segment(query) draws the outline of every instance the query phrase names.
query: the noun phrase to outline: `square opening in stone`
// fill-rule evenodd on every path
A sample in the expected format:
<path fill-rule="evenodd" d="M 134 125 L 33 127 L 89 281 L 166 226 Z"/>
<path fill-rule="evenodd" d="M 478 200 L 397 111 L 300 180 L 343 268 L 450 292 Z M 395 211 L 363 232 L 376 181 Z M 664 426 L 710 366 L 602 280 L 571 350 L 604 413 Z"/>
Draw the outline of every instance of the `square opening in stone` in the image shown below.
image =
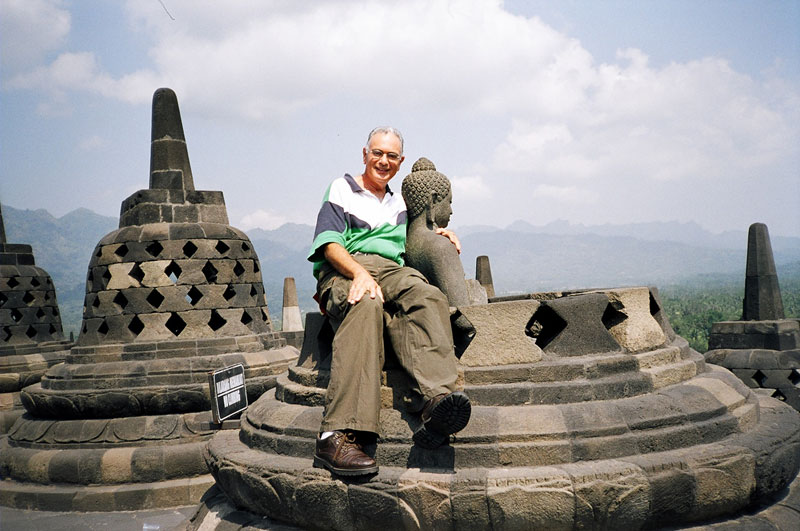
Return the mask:
<path fill-rule="evenodd" d="M 154 241 L 148 245 L 145 249 L 151 256 L 156 257 L 163 251 L 163 247 L 158 241 Z"/>
<path fill-rule="evenodd" d="M 227 253 L 230 248 L 226 243 L 220 240 L 216 244 L 215 248 L 219 253 L 223 255 Z"/>
<path fill-rule="evenodd" d="M 14 322 L 18 322 L 22 319 L 23 315 L 22 314 L 18 309 L 14 308 L 10 313 L 11 318 Z"/>
<path fill-rule="evenodd" d="M 15 276 L 13 276 L 9 278 L 8 283 L 9 288 L 13 288 L 12 289 L 19 285 L 19 282 Z"/>
<path fill-rule="evenodd" d="M 525 327 L 525 333 L 530 337 L 534 338 L 536 345 L 543 350 L 566 328 L 567 322 L 561 317 L 549 306 L 542 305 L 538 308 Z"/>
<path fill-rule="evenodd" d="M 620 324 L 626 320 L 628 316 L 615 307 L 614 303 L 609 303 L 606 307 L 602 317 L 602 321 L 605 327 L 605 328 L 609 330 L 615 326 Z"/>
<path fill-rule="evenodd" d="M 187 292 L 186 299 L 192 306 L 196 305 L 203 297 L 203 293 L 193 285 L 190 290 Z"/>
<path fill-rule="evenodd" d="M 107 334 L 109 330 L 109 326 L 105 320 L 103 320 L 103 321 L 98 328 L 97 332 L 103 335 Z"/>
<path fill-rule="evenodd" d="M 203 265 L 202 271 L 208 283 L 215 283 L 217 278 L 218 271 L 216 267 L 208 260 L 204 266 Z"/>
<path fill-rule="evenodd" d="M 191 258 L 196 252 L 198 248 L 193 242 L 189 241 L 182 248 L 184 254 L 187 258 Z"/>
<path fill-rule="evenodd" d="M 224 297 L 226 301 L 230 301 L 236 294 L 236 292 L 233 286 L 229 284 L 223 294 L 223 298 Z"/>
<path fill-rule="evenodd" d="M 764 384 L 767 380 L 767 375 L 765 374 L 760 370 L 755 370 L 757 371 L 753 374 L 752 379 L 757 383 L 759 387 L 764 387 Z"/>
<path fill-rule="evenodd" d="M 128 299 L 126 298 L 122 292 L 118 292 L 114 298 L 112 302 L 113 302 L 119 306 L 120 308 L 124 310 L 128 303 Z"/>
<path fill-rule="evenodd" d="M 128 328 L 134 335 L 138 336 L 144 329 L 144 325 L 142 321 L 137 317 L 139 316 L 134 316 L 128 325 Z"/>
<path fill-rule="evenodd" d="M 26 330 L 26 335 L 31 339 L 36 336 L 37 332 L 35 328 L 31 325 L 29 325 L 29 326 Z"/>
<path fill-rule="evenodd" d="M 241 321 L 242 324 L 246 325 L 250 324 L 253 320 L 253 318 L 252 318 L 247 310 L 244 310 L 242 314 Z"/>
<path fill-rule="evenodd" d="M 176 313 L 174 311 L 166 322 L 165 325 L 170 332 L 177 336 L 185 329 L 186 325 L 185 321 Z"/>
<path fill-rule="evenodd" d="M 146 298 L 147 302 L 156 309 L 160 307 L 163 302 L 165 298 L 157 289 L 153 289 Z"/>
<path fill-rule="evenodd" d="M 215 310 L 212 310 L 208 325 L 212 330 L 216 331 L 225 325 L 227 321 Z"/>
<path fill-rule="evenodd" d="M 237 260 L 235 265 L 233 269 L 234 274 L 238 276 L 241 276 L 245 271 L 245 269 L 239 261 Z"/>
<path fill-rule="evenodd" d="M 167 266 L 164 271 L 166 275 L 173 283 L 177 284 L 177 283 L 182 272 L 182 270 L 178 264 L 174 261 L 171 261 Z"/>
<path fill-rule="evenodd" d="M 129 250 L 127 246 L 128 245 L 122 244 L 116 249 L 115 249 L 114 253 L 121 258 L 125 257 L 128 254 Z"/>
<path fill-rule="evenodd" d="M 138 263 L 135 263 L 128 274 L 130 277 L 134 278 L 137 282 L 141 283 L 145 275 L 143 270 L 140 267 Z"/>

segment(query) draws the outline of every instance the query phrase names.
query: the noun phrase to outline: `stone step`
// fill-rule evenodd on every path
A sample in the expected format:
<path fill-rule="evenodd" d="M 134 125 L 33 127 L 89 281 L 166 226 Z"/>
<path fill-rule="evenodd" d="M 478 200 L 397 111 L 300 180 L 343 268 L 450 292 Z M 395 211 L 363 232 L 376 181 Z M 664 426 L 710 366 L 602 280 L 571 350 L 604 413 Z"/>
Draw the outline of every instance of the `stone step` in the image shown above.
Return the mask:
<path fill-rule="evenodd" d="M 680 347 L 674 346 L 667 347 L 653 350 L 635 354 L 633 354 L 633 358 L 637 361 L 639 368 L 644 369 L 651 368 L 674 363 L 682 359 L 682 353 Z"/>
<path fill-rule="evenodd" d="M 691 378 L 703 370 L 704 364 L 702 357 L 695 353 L 689 357 L 673 363 L 646 368 L 642 369 L 642 373 L 646 374 L 651 380 L 653 389 L 658 389 L 668 385 L 672 385 L 687 380 Z"/>

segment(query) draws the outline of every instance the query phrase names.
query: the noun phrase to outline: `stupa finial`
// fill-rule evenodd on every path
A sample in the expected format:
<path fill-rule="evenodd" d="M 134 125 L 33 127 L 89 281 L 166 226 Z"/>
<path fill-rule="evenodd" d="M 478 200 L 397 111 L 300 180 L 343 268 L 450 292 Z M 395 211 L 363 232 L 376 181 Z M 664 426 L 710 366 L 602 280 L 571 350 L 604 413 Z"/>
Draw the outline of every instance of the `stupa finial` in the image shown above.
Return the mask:
<path fill-rule="evenodd" d="M 150 189 L 176 189 L 188 191 L 195 190 L 177 97 L 174 91 L 168 88 L 160 88 L 154 93 L 152 108 L 150 184 Z"/>
<path fill-rule="evenodd" d="M 754 223 L 749 227 L 745 287 L 745 291 L 742 320 L 777 320 L 785 318 L 781 295 L 767 226 L 762 223 Z"/>

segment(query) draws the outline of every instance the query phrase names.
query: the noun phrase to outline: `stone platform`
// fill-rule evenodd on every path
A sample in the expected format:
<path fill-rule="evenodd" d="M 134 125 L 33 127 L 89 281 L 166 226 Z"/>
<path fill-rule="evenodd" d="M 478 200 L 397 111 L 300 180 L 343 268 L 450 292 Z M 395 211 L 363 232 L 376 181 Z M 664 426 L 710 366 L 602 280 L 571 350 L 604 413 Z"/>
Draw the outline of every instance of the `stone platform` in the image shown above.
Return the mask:
<path fill-rule="evenodd" d="M 380 444 L 370 449 L 381 468 L 377 475 L 360 480 L 343 480 L 312 466 L 315 438 L 320 426 L 327 375 L 325 350 L 306 347 L 316 338 L 307 334 L 300 362 L 244 414 L 240 431 L 217 434 L 207 446 L 207 462 L 218 483 L 234 505 L 258 514 L 314 529 L 361 529 L 379 521 L 386 528 L 433 529 L 590 528 L 627 529 L 686 524 L 733 516 L 777 494 L 796 476 L 800 461 L 800 415 L 776 400 L 755 395 L 730 372 L 711 366 L 669 327 L 654 289 L 628 288 L 570 294 L 539 294 L 459 309 L 476 327 L 477 335 L 461 359 L 461 385 L 474 403 L 471 423 L 448 444 L 432 452 L 413 445 L 411 437 L 420 420 L 403 409 L 404 376 L 389 364 L 385 373 Z"/>

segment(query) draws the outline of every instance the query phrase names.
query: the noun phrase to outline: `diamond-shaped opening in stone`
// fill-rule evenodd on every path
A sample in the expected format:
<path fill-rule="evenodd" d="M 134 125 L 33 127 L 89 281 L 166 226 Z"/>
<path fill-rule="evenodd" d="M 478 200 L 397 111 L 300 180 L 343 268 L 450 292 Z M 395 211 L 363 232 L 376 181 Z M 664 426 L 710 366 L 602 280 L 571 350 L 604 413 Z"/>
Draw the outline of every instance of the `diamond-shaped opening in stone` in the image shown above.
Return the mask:
<path fill-rule="evenodd" d="M 173 283 L 177 284 L 179 278 L 182 272 L 182 270 L 178 264 L 174 261 L 171 261 L 169 265 L 165 269 L 164 271 L 167 276 Z"/>
<path fill-rule="evenodd" d="M 223 327 L 227 322 L 216 310 L 212 310 L 208 325 L 212 330 L 216 331 Z"/>
<path fill-rule="evenodd" d="M 186 325 L 185 321 L 176 313 L 174 311 L 166 322 L 165 325 L 170 332 L 177 336 L 185 329 Z"/>
<path fill-rule="evenodd" d="M 28 325 L 30 326 L 26 329 L 26 336 L 30 338 L 31 339 L 37 335 L 37 331 L 32 325 Z"/>
<path fill-rule="evenodd" d="M 202 292 L 193 285 L 190 290 L 187 292 L 186 299 L 192 306 L 196 305 L 204 296 Z"/>
<path fill-rule="evenodd" d="M 208 260 L 204 266 L 203 265 L 202 271 L 208 283 L 215 283 L 217 278 L 218 271 L 216 267 Z"/>
<path fill-rule="evenodd" d="M 121 258 L 125 257 L 128 254 L 129 250 L 126 244 L 121 245 L 115 249 L 114 253 Z"/>
<path fill-rule="evenodd" d="M 56 333 L 57 331 L 56 327 L 52 324 L 50 324 L 48 331 L 49 334 L 52 335 Z"/>
<path fill-rule="evenodd" d="M 102 275 L 102 278 L 105 282 L 104 286 L 107 286 L 108 282 L 109 282 L 112 276 L 111 273 L 108 268 L 104 268 L 104 271 Z"/>
<path fill-rule="evenodd" d="M 49 287 L 51 284 L 51 279 L 49 278 L 46 279 L 46 283 Z"/>
<path fill-rule="evenodd" d="M 234 274 L 238 276 L 241 276 L 245 271 L 245 269 L 237 259 L 235 267 L 233 269 Z"/>
<path fill-rule="evenodd" d="M 268 316 L 264 310 L 262 309 L 261 311 L 262 319 L 264 322 L 268 321 Z"/>
<path fill-rule="evenodd" d="M 771 395 L 771 397 L 781 401 L 786 401 L 786 396 L 778 389 L 776 389 Z"/>
<path fill-rule="evenodd" d="M 251 285 L 250 292 L 250 296 L 252 297 L 256 297 L 258 293 L 255 287 L 256 286 Z"/>
<path fill-rule="evenodd" d="M 549 306 L 542 305 L 538 308 L 525 327 L 525 333 L 530 337 L 534 338 L 536 345 L 544 350 L 567 326 L 567 322 L 562 318 Z"/>
<path fill-rule="evenodd" d="M 138 282 L 141 283 L 145 276 L 144 272 L 136 262 L 129 272 L 128 275 L 133 278 Z"/>
<path fill-rule="evenodd" d="M 82 328 L 82 332 L 80 333 L 86 334 L 88 330 L 88 327 L 86 323 L 84 323 Z"/>
<path fill-rule="evenodd" d="M 27 290 L 23 296 L 22 300 L 26 305 L 30 305 L 35 299 L 35 296 L 33 295 L 28 291 Z"/>
<path fill-rule="evenodd" d="M 142 321 L 137 317 L 139 316 L 134 316 L 128 325 L 128 329 L 135 335 L 138 336 L 144 329 L 144 325 Z"/>
<path fill-rule="evenodd" d="M 232 298 L 236 296 L 236 292 L 233 286 L 229 284 L 223 294 L 223 298 L 224 297 L 226 301 L 230 301 Z"/>
<path fill-rule="evenodd" d="M 103 321 L 98 328 L 97 332 L 100 334 L 105 335 L 109 332 L 109 327 L 105 320 L 103 320 Z"/>
<path fill-rule="evenodd" d="M 246 252 L 250 250 L 250 246 L 245 242 L 242 242 L 241 247 L 242 251 Z"/>
<path fill-rule="evenodd" d="M 602 321 L 605 327 L 609 330 L 625 321 L 629 317 L 617 308 L 616 308 L 614 303 L 608 303 L 602 317 Z"/>
<path fill-rule="evenodd" d="M 661 309 L 652 292 L 650 292 L 649 295 L 649 307 L 651 316 L 654 316 L 658 314 L 661 310 Z"/>
<path fill-rule="evenodd" d="M 100 257 L 102 256 L 102 249 L 103 248 L 99 247 L 97 249 L 97 253 L 96 251 L 95 256 L 99 258 Z"/>
<path fill-rule="evenodd" d="M 53 308 L 52 311 L 52 315 L 54 316 L 58 316 L 59 314 L 58 310 L 57 308 Z"/>
<path fill-rule="evenodd" d="M 793 386 L 798 387 L 800 387 L 800 371 L 797 371 L 799 370 L 795 368 L 793 369 L 792 369 L 788 377 Z"/>
<path fill-rule="evenodd" d="M 31 286 L 33 287 L 37 287 L 41 284 L 40 283 L 36 278 L 32 278 L 31 281 Z"/>
<path fill-rule="evenodd" d="M 8 300 L 8 298 L 4 293 L 0 292 L 0 307 L 4 305 Z"/>
<path fill-rule="evenodd" d="M 41 320 L 46 315 L 43 309 L 40 307 L 35 314 L 37 318 Z"/>
<path fill-rule="evenodd" d="M 198 248 L 193 242 L 189 241 L 182 248 L 184 255 L 188 258 L 190 258 L 197 252 Z"/>
<path fill-rule="evenodd" d="M 224 242 L 220 240 L 215 246 L 215 248 L 219 253 L 223 255 L 227 253 L 230 249 L 230 247 Z"/>
<path fill-rule="evenodd" d="M 258 273 L 260 270 L 259 264 L 257 260 L 255 260 L 254 259 L 253 264 L 254 273 Z"/>
<path fill-rule="evenodd" d="M 112 302 L 113 302 L 119 306 L 120 308 L 124 310 L 128 303 L 128 299 L 126 298 L 122 292 L 118 292 L 114 298 Z"/>
<path fill-rule="evenodd" d="M 8 341 L 11 337 L 12 333 L 10 327 L 6 326 L 7 327 L 3 327 L 3 333 L 4 335 L 3 340 L 4 342 Z"/>
<path fill-rule="evenodd" d="M 21 312 L 17 309 L 16 308 L 11 311 L 10 315 L 13 321 L 15 322 L 19 322 L 23 316 Z"/>
<path fill-rule="evenodd" d="M 95 295 L 92 303 L 92 307 L 97 308 L 100 306 L 100 302 L 99 297 L 98 295 Z"/>
<path fill-rule="evenodd" d="M 46 302 L 48 302 L 51 298 L 51 296 L 49 292 L 47 293 L 45 293 L 44 300 Z"/>
<path fill-rule="evenodd" d="M 15 276 L 13 276 L 8 280 L 8 284 L 9 288 L 13 288 L 12 289 L 19 285 L 19 282 Z"/>
<path fill-rule="evenodd" d="M 242 314 L 241 321 L 241 323 L 245 325 L 249 325 L 253 320 L 253 318 L 252 318 L 247 310 L 244 310 Z"/>
<path fill-rule="evenodd" d="M 163 251 L 163 247 L 158 241 L 154 241 L 148 245 L 145 249 L 151 256 L 156 257 Z"/>
<path fill-rule="evenodd" d="M 160 307 L 163 302 L 165 298 L 157 289 L 153 289 L 146 298 L 147 302 L 156 309 Z"/>
<path fill-rule="evenodd" d="M 755 370 L 757 371 L 753 374 L 752 379 L 757 383 L 759 387 L 764 387 L 764 384 L 767 380 L 767 375 L 765 374 L 760 370 Z"/>

